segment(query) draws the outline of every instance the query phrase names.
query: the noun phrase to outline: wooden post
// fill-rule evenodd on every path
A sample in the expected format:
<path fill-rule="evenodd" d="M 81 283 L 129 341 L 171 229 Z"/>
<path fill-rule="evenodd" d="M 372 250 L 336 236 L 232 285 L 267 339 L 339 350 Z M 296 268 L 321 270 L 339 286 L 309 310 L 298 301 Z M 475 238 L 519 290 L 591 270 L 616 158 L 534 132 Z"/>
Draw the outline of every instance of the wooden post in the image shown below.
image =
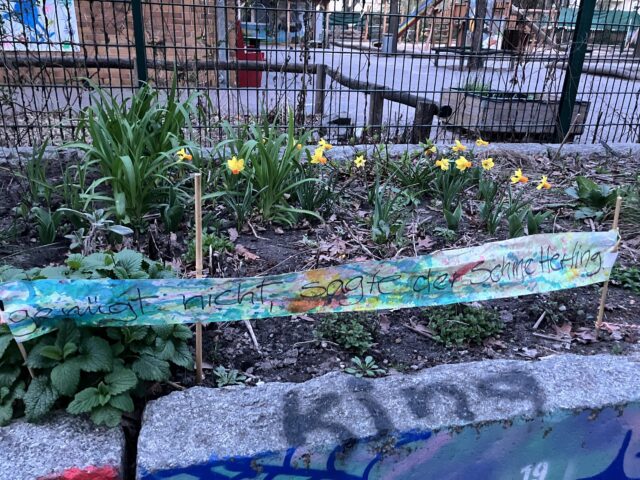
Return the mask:
<path fill-rule="evenodd" d="M 434 106 L 432 103 L 419 101 L 416 106 L 413 126 L 411 138 L 411 143 L 419 143 L 425 141 L 429 138 L 434 115 Z"/>
<path fill-rule="evenodd" d="M 483 61 L 481 55 L 483 37 L 484 21 L 487 14 L 487 0 L 477 0 L 474 15 L 474 29 L 472 34 L 471 49 L 471 55 L 468 60 L 468 69 L 478 69 L 483 67 Z"/>
<path fill-rule="evenodd" d="M 601 326 L 603 321 L 605 307 L 608 290 L 609 280 L 604 282 L 601 294 L 600 303 L 595 327 L 596 329 L 596 337 L 597 337 Z M 612 228 L 612 230 L 618 230 L 618 226 L 621 207 L 622 197 L 617 197 Z M 616 244 L 616 251 L 618 247 Z"/>
<path fill-rule="evenodd" d="M 322 117 L 324 112 L 324 105 L 326 93 L 325 91 L 326 87 L 326 66 L 323 64 L 317 64 L 316 75 L 315 95 L 314 100 L 314 114 L 319 115 Z"/>
<path fill-rule="evenodd" d="M 28 361 L 28 359 L 27 353 L 23 345 L 14 338 L 14 341 L 16 341 L 16 343 L 25 363 L 26 366 Z M 32 369 L 28 366 L 27 367 L 27 369 L 32 379 L 34 379 L 35 375 Z"/>
<path fill-rule="evenodd" d="M 202 245 L 202 203 L 201 180 L 201 174 L 197 172 L 194 176 L 195 224 L 196 234 L 195 238 L 196 266 L 196 278 L 202 278 L 203 270 Z M 199 322 L 196 323 L 196 374 L 196 383 L 200 384 L 204 378 L 202 365 L 203 359 L 202 324 Z"/>
<path fill-rule="evenodd" d="M 367 125 L 368 125 L 371 136 L 381 133 L 381 129 L 383 117 L 384 98 L 381 91 L 372 91 L 370 95 L 370 100 Z"/>

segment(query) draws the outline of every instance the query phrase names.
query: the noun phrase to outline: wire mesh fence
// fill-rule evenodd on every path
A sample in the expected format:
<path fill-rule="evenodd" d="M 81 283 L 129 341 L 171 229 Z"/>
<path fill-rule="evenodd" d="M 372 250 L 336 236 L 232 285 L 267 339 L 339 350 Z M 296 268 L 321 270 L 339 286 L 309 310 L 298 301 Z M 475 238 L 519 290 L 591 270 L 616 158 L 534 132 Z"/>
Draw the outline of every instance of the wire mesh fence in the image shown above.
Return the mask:
<path fill-rule="evenodd" d="M 294 0 L 264 0 L 241 4 L 220 0 L 0 0 L 0 114 L 0 146 L 34 145 L 46 140 L 59 145 L 76 135 L 77 113 L 92 102 L 92 83 L 124 101 L 144 80 L 165 91 L 175 82 L 186 100 L 194 91 L 194 134 L 204 145 L 222 138 L 222 121 L 238 126 L 260 119 L 285 123 L 288 112 L 294 112 L 297 126 L 316 129 L 334 143 L 409 142 L 483 136 L 487 140 L 517 141 L 636 142 L 640 137 L 639 89 L 640 85 L 640 14 L 623 3 L 605 5 L 588 0 L 595 12 L 581 19 L 576 6 L 557 7 L 541 0 L 517 4 L 507 0 L 422 0 L 375 2 L 368 6 Z M 590 22 L 582 38 L 576 30 Z"/>

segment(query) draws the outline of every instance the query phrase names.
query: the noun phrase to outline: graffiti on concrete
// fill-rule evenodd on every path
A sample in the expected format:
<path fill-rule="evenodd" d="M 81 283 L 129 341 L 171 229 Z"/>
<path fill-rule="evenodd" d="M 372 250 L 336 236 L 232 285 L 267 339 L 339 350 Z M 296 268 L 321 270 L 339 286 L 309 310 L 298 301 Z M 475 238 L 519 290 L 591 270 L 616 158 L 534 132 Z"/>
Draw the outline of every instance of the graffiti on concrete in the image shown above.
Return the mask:
<path fill-rule="evenodd" d="M 468 385 L 463 389 L 453 383 L 439 382 L 404 389 L 403 394 L 409 414 L 422 421 L 436 418 L 437 411 L 453 414 L 466 425 L 437 431 L 419 430 L 398 431 L 371 382 L 353 378 L 348 386 L 352 394 L 345 398 L 331 392 L 303 402 L 300 393 L 292 391 L 284 398 L 282 434 L 290 448 L 276 452 L 267 451 L 250 457 L 212 458 L 207 463 L 154 472 L 142 472 L 142 479 L 190 480 L 209 479 L 310 480 L 330 479 L 343 480 L 407 480 L 477 478 L 497 480 L 640 480 L 640 403 L 594 411 L 560 411 L 542 414 L 546 396 L 536 380 L 523 370 L 487 375 L 474 386 L 478 395 L 472 399 L 466 395 Z M 478 402 L 502 402 L 508 411 L 513 401 L 530 403 L 530 414 L 505 422 L 481 422 Z M 333 414 L 346 398 L 355 411 L 364 412 L 376 430 L 373 436 L 358 439 L 353 422 L 349 425 L 337 420 Z M 326 443 L 309 440 L 312 435 L 316 438 L 319 432 L 327 435 Z"/>
<path fill-rule="evenodd" d="M 112 466 L 107 466 L 99 467 L 91 466 L 84 468 L 71 468 L 61 473 L 38 478 L 37 480 L 118 480 L 120 477 L 118 470 Z"/>

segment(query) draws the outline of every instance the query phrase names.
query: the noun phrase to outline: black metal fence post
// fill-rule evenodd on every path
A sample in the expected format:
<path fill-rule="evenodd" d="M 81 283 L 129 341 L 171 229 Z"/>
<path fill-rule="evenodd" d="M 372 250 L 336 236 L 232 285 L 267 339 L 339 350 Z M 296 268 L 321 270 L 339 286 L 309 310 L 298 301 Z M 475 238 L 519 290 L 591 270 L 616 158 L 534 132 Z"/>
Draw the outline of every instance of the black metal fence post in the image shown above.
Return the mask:
<path fill-rule="evenodd" d="M 146 52 L 146 45 L 144 29 L 144 24 L 141 0 L 132 0 L 132 13 L 134 32 L 134 37 L 136 56 L 135 60 L 138 83 L 139 87 L 148 80 Z"/>
<path fill-rule="evenodd" d="M 566 69 L 564 83 L 560 99 L 556 127 L 556 141 L 562 142 L 571 127 L 574 107 L 587 48 L 587 44 L 592 23 L 595 7 L 596 0 L 582 0 L 577 15 L 575 29 Z"/>

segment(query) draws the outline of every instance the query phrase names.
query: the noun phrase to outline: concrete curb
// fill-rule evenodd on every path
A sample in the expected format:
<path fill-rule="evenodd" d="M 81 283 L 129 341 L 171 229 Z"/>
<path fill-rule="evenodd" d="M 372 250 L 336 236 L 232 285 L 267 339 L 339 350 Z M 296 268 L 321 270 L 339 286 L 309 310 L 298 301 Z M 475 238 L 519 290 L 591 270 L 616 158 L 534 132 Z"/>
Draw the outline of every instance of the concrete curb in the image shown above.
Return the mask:
<path fill-rule="evenodd" d="M 640 476 L 640 418 L 640 364 L 637 357 L 561 355 L 534 362 L 501 360 L 439 366 L 411 375 L 397 375 L 368 381 L 337 372 L 300 384 L 272 383 L 253 388 L 206 389 L 194 388 L 156 400 L 147 406 L 138 445 L 138 479 L 194 478 L 252 478 L 260 472 L 282 475 L 300 475 L 304 478 L 377 479 L 473 478 L 492 479 L 523 478 L 522 470 L 530 469 L 529 480 L 540 478 L 543 470 L 552 478 L 574 479 L 591 477 L 626 459 L 627 477 L 592 477 L 597 478 L 631 478 Z M 637 436 L 630 445 L 631 434 Z"/>
<path fill-rule="evenodd" d="M 5 427 L 0 428 L 0 480 L 53 480 L 90 478 L 94 480 L 114 480 L 119 477 L 124 450 L 124 437 L 121 430 L 97 427 L 86 418 L 74 417 L 59 412 L 49 420 L 40 424 L 30 424 L 23 420 L 17 420 Z"/>

